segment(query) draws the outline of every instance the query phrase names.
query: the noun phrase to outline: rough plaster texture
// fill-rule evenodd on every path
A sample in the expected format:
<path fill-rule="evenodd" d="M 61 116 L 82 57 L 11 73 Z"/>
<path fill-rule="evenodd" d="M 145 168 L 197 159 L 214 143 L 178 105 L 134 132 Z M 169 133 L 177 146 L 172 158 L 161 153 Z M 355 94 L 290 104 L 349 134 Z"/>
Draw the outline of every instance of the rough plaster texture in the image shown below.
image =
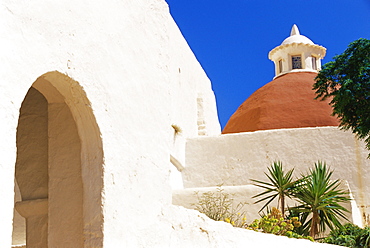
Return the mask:
<path fill-rule="evenodd" d="M 33 88 L 30 88 L 22 104 L 20 112 L 17 130 L 17 160 L 15 166 L 15 176 L 20 191 L 21 201 L 17 201 L 17 211 L 26 219 L 27 241 L 30 247 L 47 247 L 47 241 L 48 224 L 47 213 L 48 183 L 48 105 L 44 96 Z M 42 212 L 39 202 L 46 199 L 46 207 Z M 20 234 L 16 233 L 12 236 L 17 236 Z"/>
<path fill-rule="evenodd" d="M 80 142 L 76 126 L 68 106 L 64 103 L 50 103 L 48 108 L 49 114 L 49 121 L 48 125 L 49 133 L 49 194 L 48 199 L 49 203 L 48 238 L 48 246 L 53 247 L 61 246 L 68 247 L 83 247 L 83 189 L 81 177 L 81 157 Z"/>
<path fill-rule="evenodd" d="M 16 211 L 26 220 L 26 242 L 28 247 L 38 247 L 42 248 L 44 247 L 48 247 L 48 199 L 37 199 L 35 200 L 28 200 L 24 201 L 16 202 L 15 207 Z M 19 234 L 13 234 L 14 236 Z"/>
<path fill-rule="evenodd" d="M 370 162 L 366 159 L 368 152 L 362 142 L 357 140 L 352 133 L 340 130 L 336 127 L 318 127 L 312 128 L 282 129 L 241 133 L 210 137 L 202 137 L 190 139 L 187 144 L 187 165 L 183 171 L 185 187 L 208 187 L 221 184 L 226 185 L 247 185 L 251 183 L 250 179 L 265 180 L 264 173 L 272 162 L 278 160 L 282 161 L 286 169 L 294 168 L 297 174 L 304 173 L 318 161 L 324 161 L 334 170 L 333 178 L 347 180 L 360 210 L 368 218 L 370 201 L 368 193 L 370 189 L 366 183 L 369 179 L 370 173 L 369 168 Z"/>
<path fill-rule="evenodd" d="M 198 136 L 198 113 L 197 98 L 203 98 L 203 120 L 208 134 L 216 134 L 220 132 L 213 93 L 208 79 L 191 52 L 169 14 L 168 8 L 164 1 L 123 1 L 119 2 L 87 1 L 71 1 L 20 3 L 5 0 L 0 8 L 2 45 L 0 59 L 6 62 L 0 71 L 2 77 L 0 105 L 2 118 L 0 175 L 3 183 L 10 186 L 0 193 L 3 201 L 0 247 L 9 247 L 11 242 L 14 166 L 16 159 L 16 135 L 21 105 L 31 85 L 47 99 L 49 115 L 57 112 L 53 108 L 60 104 L 61 123 L 53 130 L 62 132 L 55 141 L 49 140 L 48 147 L 71 144 L 59 136 L 68 135 L 65 124 L 74 126 L 78 135 L 78 143 L 72 141 L 69 151 L 78 153 L 78 158 L 72 154 L 65 157 L 64 163 L 72 160 L 77 170 L 73 176 L 82 178 L 71 184 L 84 189 L 76 191 L 76 201 L 83 202 L 82 217 L 73 215 L 63 201 L 68 201 L 65 194 L 55 189 L 74 179 L 65 171 L 57 155 L 48 150 L 49 158 L 56 161 L 49 164 L 49 225 L 48 239 L 55 240 L 66 234 L 61 228 L 53 229 L 52 221 L 66 215 L 66 219 L 76 218 L 83 223 L 84 247 L 114 247 L 141 243 L 147 248 L 142 237 L 160 223 L 153 221 L 163 205 L 172 203 L 169 179 L 170 158 L 173 134 L 170 130 L 171 123 L 181 127 L 183 137 Z M 180 159 L 184 156 L 184 149 L 174 150 L 172 154 Z M 80 151 L 72 147 L 77 143 L 81 146 Z M 58 204 L 63 204 L 53 213 L 52 209 Z M 66 117 L 65 111 L 70 111 L 72 117 Z M 74 187 L 65 189 L 70 193 Z"/>
<path fill-rule="evenodd" d="M 255 186 L 251 185 L 242 185 L 240 186 L 222 186 L 223 192 L 229 195 L 229 199 L 233 199 L 233 207 L 236 208 L 239 203 L 245 203 L 244 207 L 239 212 L 245 212 L 247 223 L 251 223 L 255 219 L 260 217 L 259 212 L 264 203 L 253 204 L 257 200 L 252 198 L 253 196 L 261 192 L 261 189 Z M 208 192 L 214 192 L 216 196 L 218 193 L 219 187 L 203 187 L 199 188 L 194 188 L 178 189 L 173 191 L 173 204 L 175 205 L 182 206 L 189 209 L 194 209 L 198 203 L 198 197 L 201 197 L 202 194 Z"/>
<path fill-rule="evenodd" d="M 153 243 L 147 247 L 181 247 L 185 248 L 190 247 L 231 247 L 235 248 L 244 247 L 303 247 L 307 248 L 312 247 L 322 248 L 337 247 L 332 245 L 315 243 L 305 240 L 291 239 L 285 237 L 268 234 L 264 234 L 248 230 L 237 228 L 233 228 L 230 224 L 223 222 L 218 222 L 212 221 L 205 216 L 196 211 L 174 206 L 166 210 L 167 213 L 174 213 L 164 219 L 163 216 L 158 216 L 162 223 L 166 223 L 171 224 L 163 228 L 164 233 L 168 234 L 162 238 L 166 241 L 161 245 Z M 178 219 L 179 217 L 178 213 L 181 213 L 181 219 Z"/>
<path fill-rule="evenodd" d="M 46 100 L 43 95 L 33 88 L 30 88 L 22 105 L 20 112 L 17 131 L 17 158 L 15 176 L 17 180 L 21 194 L 23 200 L 27 200 L 43 198 L 47 198 L 48 194 L 48 105 Z"/>
<path fill-rule="evenodd" d="M 21 116 L 29 109 L 40 109 L 37 99 L 42 95 L 47 101 L 47 125 L 45 129 L 47 133 L 47 149 L 40 150 L 40 138 L 44 132 L 32 132 L 34 127 L 38 127 L 37 114 L 29 114 L 30 118 L 19 118 L 19 123 L 17 131 L 17 146 L 30 148 L 28 149 L 18 149 L 17 161 L 24 161 L 25 168 L 16 163 L 16 179 L 27 187 L 25 192 L 21 192 L 22 200 L 16 203 L 17 211 L 26 218 L 27 232 L 27 247 L 45 247 L 49 246 L 58 247 L 83 247 L 83 239 L 85 239 L 85 246 L 97 245 L 102 239 L 101 228 L 102 222 L 101 203 L 100 205 L 102 185 L 98 183 L 102 169 L 93 165 L 103 158 L 99 158 L 101 146 L 94 135 L 98 130 L 87 105 L 86 98 L 77 83 L 61 73 L 53 72 L 44 75 L 34 82 L 33 86 L 38 89 L 31 88 L 29 92 L 33 94 L 27 94 L 21 108 Z M 47 156 L 47 174 L 42 170 L 41 176 L 38 170 L 34 170 L 27 174 L 27 166 L 32 164 L 29 158 L 38 157 L 39 153 Z M 32 183 L 39 181 L 47 181 L 47 194 L 35 196 L 31 199 L 26 198 L 28 192 L 37 192 L 38 184 Z M 22 139 L 22 132 L 34 134 L 35 139 Z M 82 183 L 82 166 L 89 166 L 85 170 L 84 177 L 85 195 Z M 84 200 L 93 204 L 82 205 Z M 32 155 L 33 150 L 38 151 L 37 156 Z M 83 146 L 80 142 L 81 138 L 84 142 Z M 78 130 L 76 123 L 80 124 Z M 54 87 L 50 82 L 54 82 Z"/>
<path fill-rule="evenodd" d="M 169 176 L 171 154 L 183 163 L 184 149 L 174 148 L 172 124 L 178 125 L 183 131 L 178 147 L 184 146 L 186 138 L 198 136 L 200 130 L 209 135 L 218 134 L 220 130 L 217 118 L 214 97 L 209 80 L 196 60 L 169 14 L 168 6 L 163 0 L 113 1 L 74 1 L 70 0 L 54 1 L 39 0 L 28 2 L 4 0 L 0 8 L 0 59 L 3 63 L 0 69 L 0 115 L 1 121 L 0 138 L 0 179 L 3 185 L 0 195 L 2 202 L 0 214 L 0 247 L 10 247 L 12 238 L 12 220 L 14 204 L 14 176 L 17 157 L 17 127 L 22 103 L 31 87 L 38 91 L 46 99 L 48 106 L 48 198 L 17 202 L 18 210 L 42 230 L 48 221 L 47 241 L 50 247 L 71 247 L 71 240 L 74 247 L 237 247 L 249 245 L 263 247 L 316 246 L 309 242 L 253 233 L 249 231 L 236 229 L 225 223 L 215 223 L 196 212 L 171 205 L 172 198 Z M 29 247 L 39 247 L 38 241 L 46 242 L 44 232 L 39 232 L 41 238 L 34 235 L 27 237 Z M 69 237 L 71 229 L 76 232 Z M 66 225 L 72 225 L 68 231 Z"/>
<path fill-rule="evenodd" d="M 219 190 L 222 189 L 224 195 L 227 194 L 233 205 L 234 210 L 237 209 L 239 213 L 246 217 L 246 223 L 248 224 L 260 218 L 260 210 L 266 202 L 255 203 L 259 198 L 254 198 L 252 197 L 262 192 L 262 189 L 253 185 L 242 185 L 240 186 L 231 186 L 209 187 L 178 189 L 173 191 L 173 204 L 175 205 L 182 206 L 189 209 L 196 209 L 196 206 L 199 205 L 199 199 L 201 199 L 203 193 L 213 193 L 215 197 L 220 197 Z M 362 219 L 359 214 L 359 210 L 355 201 L 353 200 L 347 203 L 341 205 L 351 212 L 345 214 L 348 220 L 341 219 L 343 223 L 347 223 L 349 221 L 357 225 L 362 226 Z M 341 181 L 341 189 L 348 191 L 350 190 L 346 181 Z M 286 203 L 289 206 L 293 206 L 297 203 L 293 200 L 287 198 Z M 274 200 L 269 206 L 278 206 L 277 200 Z M 244 207 L 240 207 L 239 203 L 242 203 Z M 328 229 L 326 234 L 330 233 Z M 266 213 L 266 210 L 262 211 Z"/>
<path fill-rule="evenodd" d="M 15 245 L 21 245 L 25 244 L 26 238 L 26 227 L 25 218 L 21 216 L 15 208 L 14 207 L 13 220 L 13 227 L 12 244 Z M 15 189 L 14 202 L 22 201 L 20 191 L 18 185 L 15 180 Z"/>

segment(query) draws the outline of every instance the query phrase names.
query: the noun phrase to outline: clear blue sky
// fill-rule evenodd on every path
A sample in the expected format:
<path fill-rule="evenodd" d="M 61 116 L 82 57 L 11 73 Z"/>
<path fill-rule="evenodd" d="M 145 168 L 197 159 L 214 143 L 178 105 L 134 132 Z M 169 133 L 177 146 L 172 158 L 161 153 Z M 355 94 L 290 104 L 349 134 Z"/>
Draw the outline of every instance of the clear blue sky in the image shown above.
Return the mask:
<path fill-rule="evenodd" d="M 242 102 L 250 96 L 253 92 L 273 79 L 274 75 L 274 63 L 268 59 L 268 53 L 290 35 L 290 31 L 293 24 L 297 24 L 301 34 L 307 36 L 316 44 L 321 45 L 327 48 L 327 53 L 323 63 L 330 61 L 334 56 L 343 52 L 349 43 L 359 38 L 365 38 L 370 39 L 370 0 L 217 0 L 166 0 L 170 7 L 170 11 L 185 38 L 211 81 L 216 97 L 219 117 L 222 128 Z"/>

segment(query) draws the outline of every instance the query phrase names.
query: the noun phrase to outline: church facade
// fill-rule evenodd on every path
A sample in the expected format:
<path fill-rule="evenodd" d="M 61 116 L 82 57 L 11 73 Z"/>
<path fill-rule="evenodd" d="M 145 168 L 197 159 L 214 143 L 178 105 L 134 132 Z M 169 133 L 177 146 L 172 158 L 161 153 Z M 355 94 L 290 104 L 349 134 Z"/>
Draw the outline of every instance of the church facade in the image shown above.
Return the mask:
<path fill-rule="evenodd" d="M 258 168 L 248 173 L 261 173 L 260 166 L 271 159 L 280 158 L 290 164 L 289 156 L 297 152 L 281 154 L 271 146 L 266 150 L 263 141 L 264 132 L 221 135 L 211 83 L 194 56 L 170 15 L 167 4 L 163 0 L 113 1 L 74 1 L 70 0 L 21 2 L 12 0 L 5 0 L 0 7 L 0 58 L 2 62 L 0 88 L 1 141 L 0 176 L 2 184 L 0 220 L 0 247 L 52 248 L 57 247 L 98 247 L 239 247 L 247 245 L 263 247 L 273 246 L 328 247 L 330 246 L 258 233 L 248 230 L 232 228 L 229 224 L 211 221 L 199 212 L 172 204 L 171 178 L 178 184 L 178 178 L 183 177 L 185 188 L 214 186 L 222 181 L 227 185 L 248 185 L 249 181 L 237 180 L 232 168 L 240 168 L 243 159 L 226 150 L 221 155 L 234 160 L 223 165 L 220 161 L 212 166 L 207 154 L 227 143 L 240 145 L 238 139 L 244 140 L 243 147 L 253 144 L 256 149 L 247 161 L 258 160 Z M 365 153 L 358 142 L 358 149 L 353 151 L 357 168 L 365 169 Z M 314 128 L 313 133 L 343 133 L 334 128 Z M 231 174 L 226 178 L 213 177 L 211 172 L 225 169 Z M 208 160 L 200 170 L 207 171 L 202 184 L 198 181 L 201 159 Z M 343 146 L 357 142 L 350 134 L 343 134 L 346 141 L 340 141 Z M 368 189 L 356 190 L 354 186 L 353 193 L 362 192 L 365 206 Z M 310 129 L 288 129 L 287 133 L 305 132 Z M 194 151 L 199 144 L 203 150 Z M 338 155 L 341 149 L 335 148 Z"/>
<path fill-rule="evenodd" d="M 332 108 L 328 105 L 329 101 L 323 101 L 315 100 L 315 93 L 312 89 L 315 78 L 321 66 L 321 60 L 325 55 L 326 49 L 313 43 L 309 38 L 300 34 L 297 26 L 293 25 L 290 36 L 285 39 L 280 45 L 270 51 L 269 58 L 274 62 L 276 75 L 273 80 L 256 91 L 235 111 L 222 131 L 223 135 L 216 137 L 196 137 L 188 140 L 186 152 L 187 163 L 183 175 L 185 188 L 196 188 L 205 192 L 204 187 L 212 187 L 207 190 L 214 191 L 216 185 L 224 185 L 230 193 L 234 192 L 238 197 L 239 201 L 250 203 L 246 208 L 249 218 L 258 218 L 257 212 L 263 204 L 259 205 L 251 204 L 256 200 L 251 198 L 259 192 L 257 188 L 252 186 L 250 179 L 267 180 L 264 173 L 274 161 L 281 161 L 286 170 L 294 168 L 296 175 L 305 174 L 318 161 L 325 162 L 333 172 L 332 180 L 338 179 L 342 180 L 342 186 L 351 192 L 353 200 L 347 208 L 351 211 L 350 220 L 360 226 L 369 225 L 369 205 L 370 201 L 369 188 L 366 182 L 370 179 L 370 162 L 367 158 L 368 153 L 363 142 L 358 140 L 350 131 L 343 131 L 338 128 L 339 122 L 336 117 L 332 116 Z M 190 207 L 188 203 L 191 190 L 176 191 L 174 199 L 178 204 Z M 187 201 L 181 200 L 183 196 Z"/>

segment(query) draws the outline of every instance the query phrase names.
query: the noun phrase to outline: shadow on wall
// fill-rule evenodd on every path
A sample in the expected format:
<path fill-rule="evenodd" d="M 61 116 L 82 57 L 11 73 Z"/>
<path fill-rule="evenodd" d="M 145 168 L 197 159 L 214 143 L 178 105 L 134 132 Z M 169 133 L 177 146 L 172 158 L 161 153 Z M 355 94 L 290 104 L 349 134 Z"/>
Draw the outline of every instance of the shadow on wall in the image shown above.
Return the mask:
<path fill-rule="evenodd" d="M 103 153 L 99 127 L 96 122 L 89 100 L 79 83 L 64 74 L 54 71 L 40 76 L 33 84 L 25 97 L 21 107 L 17 130 L 17 157 L 15 171 L 15 177 L 20 194 L 15 205 L 16 210 L 26 221 L 26 241 L 28 247 L 101 247 L 103 242 L 103 235 L 102 230 L 103 222 L 101 193 L 103 186 L 102 175 Z M 13 229 L 13 245 L 24 244 L 24 229 L 17 224 L 25 220 L 18 218 L 14 225 L 19 227 Z"/>

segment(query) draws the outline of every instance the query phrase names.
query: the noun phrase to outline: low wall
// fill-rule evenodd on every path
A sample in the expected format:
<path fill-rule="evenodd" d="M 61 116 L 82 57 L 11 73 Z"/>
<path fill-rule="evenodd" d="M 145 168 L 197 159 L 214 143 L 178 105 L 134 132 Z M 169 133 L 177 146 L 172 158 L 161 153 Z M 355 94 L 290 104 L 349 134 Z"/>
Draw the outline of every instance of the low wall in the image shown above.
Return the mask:
<path fill-rule="evenodd" d="M 331 245 L 312 242 L 308 240 L 290 238 L 271 234 L 266 234 L 240 228 L 235 228 L 223 221 L 212 221 L 204 215 L 194 210 L 191 210 L 176 206 L 172 206 L 164 212 L 167 215 L 159 216 L 161 219 L 161 226 L 159 227 L 162 232 L 154 232 L 146 234 L 156 240 L 161 240 L 161 243 L 152 243 L 142 247 L 166 247 L 170 248 L 175 247 L 181 248 L 196 247 L 205 247 L 220 248 L 227 247 L 231 248 L 250 247 L 265 247 L 284 248 L 288 247 L 311 248 L 329 248 L 342 247 Z"/>
<path fill-rule="evenodd" d="M 260 215 L 258 213 L 264 203 L 253 204 L 257 200 L 252 198 L 253 196 L 261 192 L 261 189 L 255 186 L 251 185 L 245 185 L 241 186 L 230 186 L 222 187 L 224 193 L 229 194 L 231 200 L 233 198 L 233 205 L 234 209 L 239 203 L 245 203 L 244 207 L 239 212 L 246 212 L 247 223 L 251 222 L 255 219 L 260 218 Z M 200 196 L 206 192 L 212 192 L 217 193 L 217 190 L 221 188 L 218 187 L 206 187 L 202 188 L 192 188 L 173 190 L 173 204 L 175 205 L 182 206 L 189 209 L 195 209 L 196 205 L 198 202 L 198 196 Z"/>
<path fill-rule="evenodd" d="M 252 132 L 189 139 L 186 148 L 186 165 L 182 173 L 185 188 L 210 187 L 217 185 L 232 186 L 252 184 L 250 179 L 267 180 L 264 174 L 273 161 L 282 161 L 285 169 L 295 168 L 295 175 L 298 176 L 302 173 L 306 173 L 317 161 L 325 161 L 334 172 L 331 179 L 338 179 L 347 180 L 363 217 L 364 223 L 369 217 L 370 193 L 370 185 L 366 183 L 370 180 L 370 162 L 367 158 L 368 153 L 363 142 L 357 140 L 351 132 L 346 132 L 334 127 L 319 127 L 315 128 L 284 129 Z"/>
<path fill-rule="evenodd" d="M 199 201 L 199 197 L 204 193 L 211 192 L 218 196 L 217 192 L 222 188 L 223 193 L 227 194 L 232 201 L 234 210 L 240 202 L 245 204 L 238 212 L 246 214 L 246 223 L 250 224 L 253 220 L 261 218 L 259 212 L 265 203 L 263 202 L 255 204 L 255 202 L 262 198 L 251 198 L 254 196 L 262 192 L 264 190 L 259 187 L 252 185 L 244 185 L 240 186 L 230 186 L 214 187 L 192 188 L 173 190 L 172 204 L 182 206 L 189 209 L 195 209 Z M 357 225 L 362 226 L 359 210 L 355 201 L 353 201 L 341 205 L 350 211 L 346 216 L 349 221 Z M 348 183 L 345 181 L 341 183 L 343 190 L 349 191 Z M 293 206 L 297 203 L 290 199 L 286 199 L 287 206 Z M 273 206 L 277 207 L 277 200 L 274 200 L 269 206 Z M 348 222 L 343 220 L 343 224 Z M 265 214 L 266 210 L 264 210 Z"/>

